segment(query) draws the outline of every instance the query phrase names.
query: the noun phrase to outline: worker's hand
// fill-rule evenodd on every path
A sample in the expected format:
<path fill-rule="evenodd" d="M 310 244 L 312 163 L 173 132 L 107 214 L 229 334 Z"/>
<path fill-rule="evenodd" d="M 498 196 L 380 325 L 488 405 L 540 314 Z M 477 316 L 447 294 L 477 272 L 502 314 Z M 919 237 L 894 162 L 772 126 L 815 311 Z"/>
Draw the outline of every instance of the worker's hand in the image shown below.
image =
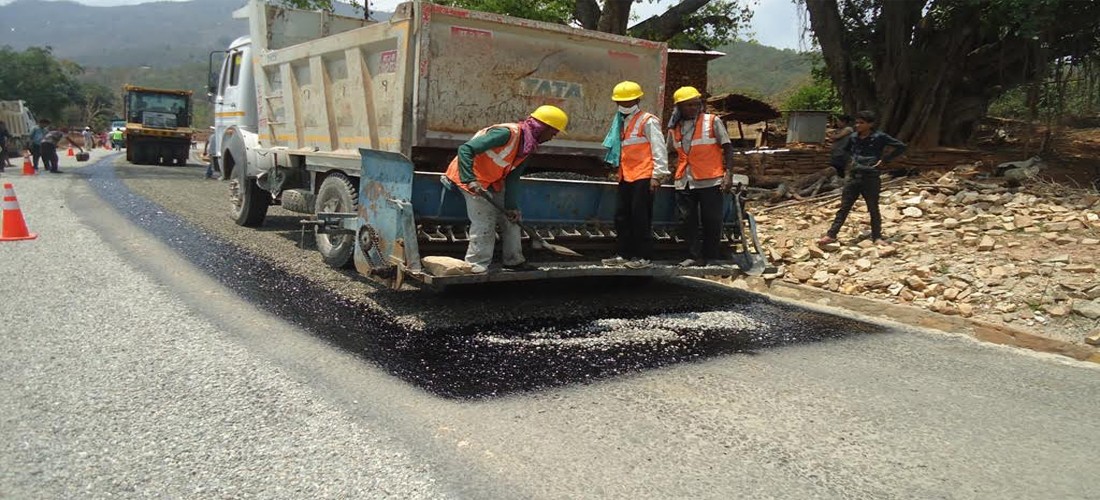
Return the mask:
<path fill-rule="evenodd" d="M 518 224 L 521 220 L 522 215 L 520 210 L 515 209 L 513 210 L 508 210 L 504 213 L 506 217 L 510 222 Z"/>
<path fill-rule="evenodd" d="M 732 177 L 728 174 L 723 177 L 720 188 L 722 193 L 730 193 L 732 189 Z"/>
<path fill-rule="evenodd" d="M 472 192 L 479 195 L 482 195 L 486 193 L 486 191 L 481 185 L 478 181 L 474 181 L 467 184 L 466 187 Z"/>
<path fill-rule="evenodd" d="M 661 185 L 661 181 L 660 180 L 655 178 L 651 178 L 650 183 L 650 189 L 651 193 L 655 192 L 660 186 Z"/>

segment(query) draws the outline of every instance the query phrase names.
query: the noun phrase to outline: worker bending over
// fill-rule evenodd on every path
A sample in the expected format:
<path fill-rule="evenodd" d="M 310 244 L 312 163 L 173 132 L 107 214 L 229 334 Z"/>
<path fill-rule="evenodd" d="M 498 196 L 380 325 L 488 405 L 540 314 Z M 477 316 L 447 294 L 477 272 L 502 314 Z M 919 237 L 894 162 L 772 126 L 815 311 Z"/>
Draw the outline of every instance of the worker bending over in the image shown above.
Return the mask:
<path fill-rule="evenodd" d="M 521 215 L 517 202 L 519 191 L 519 180 L 523 173 L 525 160 L 537 150 L 538 145 L 553 139 L 556 134 L 565 130 L 569 119 L 566 113 L 557 107 L 547 105 L 538 107 L 524 122 L 492 125 L 479 131 L 468 141 L 459 147 L 457 156 L 451 162 L 445 174 L 444 183 L 451 187 L 457 185 L 463 192 L 471 225 L 469 229 L 469 243 L 465 258 L 474 274 L 487 273 L 493 257 L 498 224 L 503 246 L 503 265 L 510 270 L 530 269 L 522 253 L 521 242 L 521 231 L 518 225 Z M 503 214 L 484 198 L 489 196 L 505 207 L 507 214 Z"/>
<path fill-rule="evenodd" d="M 675 180 L 676 200 L 680 224 L 680 237 L 685 241 L 689 257 L 679 264 L 683 266 L 707 265 L 708 261 L 720 260 L 720 245 L 724 211 L 723 193 L 728 192 L 731 185 L 734 150 L 724 123 L 718 116 L 704 113 L 702 95 L 696 88 L 688 86 L 679 88 L 673 95 L 675 109 L 669 124 L 669 149 L 676 154 Z M 702 243 L 698 242 L 700 224 L 702 228 Z"/>
<path fill-rule="evenodd" d="M 652 231 L 651 227 L 654 193 L 661 183 L 668 178 L 667 152 L 658 118 L 653 114 L 640 110 L 639 104 L 644 94 L 640 85 L 631 81 L 623 81 L 614 87 L 612 97 L 618 107 L 603 145 L 609 149 L 605 157 L 607 163 L 618 170 L 619 179 L 615 220 L 617 255 L 602 261 L 606 265 L 622 265 L 637 269 L 649 267 L 653 252 Z"/>

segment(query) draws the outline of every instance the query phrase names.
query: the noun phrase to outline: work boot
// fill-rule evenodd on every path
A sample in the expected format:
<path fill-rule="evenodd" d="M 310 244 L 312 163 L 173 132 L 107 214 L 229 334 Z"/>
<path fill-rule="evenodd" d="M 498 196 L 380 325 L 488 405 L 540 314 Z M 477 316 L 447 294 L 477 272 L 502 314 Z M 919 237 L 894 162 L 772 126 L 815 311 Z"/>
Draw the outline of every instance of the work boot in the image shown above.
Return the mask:
<path fill-rule="evenodd" d="M 620 256 L 617 255 L 610 258 L 602 259 L 601 264 L 605 266 L 621 266 L 627 263 L 627 260 Z"/>
<path fill-rule="evenodd" d="M 626 267 L 632 269 L 642 269 L 646 268 L 651 267 L 652 263 L 647 259 L 636 259 L 626 262 L 625 265 Z"/>
<path fill-rule="evenodd" d="M 516 264 L 512 265 L 503 265 L 503 268 L 508 271 L 512 271 L 516 272 L 521 271 L 533 271 L 539 269 L 525 261 Z"/>

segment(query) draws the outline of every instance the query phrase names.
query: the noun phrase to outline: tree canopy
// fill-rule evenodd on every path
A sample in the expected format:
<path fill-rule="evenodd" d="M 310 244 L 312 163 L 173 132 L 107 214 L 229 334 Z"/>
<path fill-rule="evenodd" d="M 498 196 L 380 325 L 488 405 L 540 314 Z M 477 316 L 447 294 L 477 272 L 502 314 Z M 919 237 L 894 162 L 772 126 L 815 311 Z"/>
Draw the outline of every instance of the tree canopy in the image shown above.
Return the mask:
<path fill-rule="evenodd" d="M 481 11 L 491 12 L 540 21 L 571 25 L 592 30 L 678 44 L 696 44 L 712 47 L 731 42 L 752 17 L 752 11 L 747 0 L 681 0 L 662 14 L 648 18 L 630 27 L 635 0 L 545 0 L 541 1 L 519 0 L 436 0 L 441 4 Z M 300 8 L 333 10 L 333 0 L 280 0 L 285 5 Z M 360 1 L 352 3 L 360 6 L 364 4 Z"/>
<path fill-rule="evenodd" d="M 80 66 L 72 62 L 59 60 L 54 57 L 50 48 L 32 47 L 22 51 L 16 51 L 9 47 L 1 47 L 0 52 L 0 60 L 4 61 L 4 71 L 0 71 L 0 100 L 24 100 L 37 117 L 57 120 L 61 117 L 63 108 L 72 103 L 82 103 L 85 96 L 81 85 L 77 78 L 82 71 Z"/>
<path fill-rule="evenodd" d="M 1042 78 L 1053 62 L 1084 57 L 1100 48 L 1100 2 L 1063 0 L 803 0 L 808 11 L 810 26 L 823 53 L 826 67 L 847 112 L 868 108 L 879 112 L 880 124 L 889 132 L 917 146 L 961 145 L 969 139 L 979 120 L 984 117 L 992 100 L 1016 86 Z"/>

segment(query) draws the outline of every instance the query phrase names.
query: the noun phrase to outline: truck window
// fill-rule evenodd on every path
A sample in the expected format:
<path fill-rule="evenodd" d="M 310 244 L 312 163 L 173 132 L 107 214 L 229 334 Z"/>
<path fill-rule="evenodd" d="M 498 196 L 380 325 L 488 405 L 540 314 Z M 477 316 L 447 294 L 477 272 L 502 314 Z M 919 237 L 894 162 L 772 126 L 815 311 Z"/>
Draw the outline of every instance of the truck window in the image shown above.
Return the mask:
<path fill-rule="evenodd" d="M 242 59 L 242 53 L 238 51 L 233 53 L 231 56 L 232 57 L 230 79 L 229 86 L 237 86 L 239 82 Z"/>
<path fill-rule="evenodd" d="M 224 96 L 225 91 L 229 78 L 229 66 L 232 58 L 232 54 L 227 54 L 222 66 L 220 73 L 219 84 L 217 95 L 220 96 Z"/>

